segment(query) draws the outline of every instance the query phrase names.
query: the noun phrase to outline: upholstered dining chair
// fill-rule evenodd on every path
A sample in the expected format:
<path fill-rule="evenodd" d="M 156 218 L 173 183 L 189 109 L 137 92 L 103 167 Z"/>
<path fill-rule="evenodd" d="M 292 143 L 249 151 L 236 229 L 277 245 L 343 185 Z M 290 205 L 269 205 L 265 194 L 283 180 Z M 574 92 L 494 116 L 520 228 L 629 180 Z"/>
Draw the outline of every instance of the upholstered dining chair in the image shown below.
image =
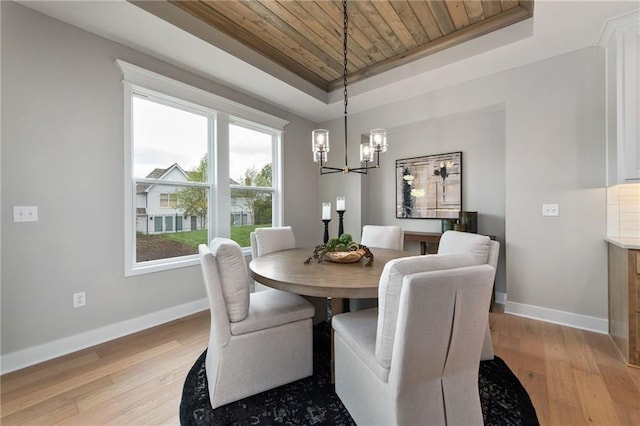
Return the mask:
<path fill-rule="evenodd" d="M 499 242 L 492 240 L 487 236 L 471 233 L 455 231 L 446 231 L 440 238 L 437 255 L 460 253 L 470 253 L 475 255 L 480 260 L 486 259 L 485 262 L 494 267 L 494 282 L 499 258 L 499 250 L 500 246 Z M 489 323 L 487 317 L 487 321 L 481 360 L 490 360 L 494 358 L 494 352 Z M 489 248 L 487 255 L 486 250 L 487 243 Z"/>
<path fill-rule="evenodd" d="M 462 254 L 418 256 L 394 260 L 387 263 L 380 280 L 378 309 L 370 309 L 336 315 L 332 323 L 335 333 L 335 391 L 357 424 L 365 425 L 468 424 L 483 424 L 483 419 L 477 387 L 479 364 L 495 269 L 484 262 L 479 262 L 472 254 Z"/>
<path fill-rule="evenodd" d="M 252 260 L 261 255 L 265 255 L 272 252 L 277 251 L 295 248 L 296 246 L 295 236 L 293 230 L 290 226 L 277 227 L 257 228 L 250 233 L 250 237 Z M 257 282 L 255 284 L 255 291 L 261 291 L 268 288 Z"/>
<path fill-rule="evenodd" d="M 385 248 L 398 250 L 402 250 L 404 245 L 404 230 L 399 226 L 364 225 L 362 231 L 361 244 L 371 247 Z"/>
<path fill-rule="evenodd" d="M 294 233 L 291 226 L 280 226 L 282 227 L 256 228 L 250 235 L 252 258 L 256 258 L 272 252 L 289 249 L 296 248 L 296 242 Z M 315 312 L 313 323 L 317 324 L 327 319 L 327 300 L 324 298 L 308 296 L 302 296 L 306 299 L 314 306 Z M 258 283 L 255 283 L 256 291 L 268 288 Z"/>
<path fill-rule="evenodd" d="M 290 226 L 283 226 L 281 227 L 256 228 L 250 235 L 252 254 L 253 258 L 277 251 L 295 248 L 296 246 L 295 236 L 293 230 Z"/>
<path fill-rule="evenodd" d="M 364 225 L 362 231 L 361 244 L 371 248 L 385 248 L 389 249 L 402 250 L 404 246 L 404 230 L 399 226 Z M 372 298 L 366 299 L 349 299 L 349 311 L 355 311 L 365 309 L 377 306 L 377 299 Z"/>
<path fill-rule="evenodd" d="M 214 238 L 209 247 L 203 244 L 199 246 L 200 259 L 204 282 L 210 306 L 211 318 L 210 336 L 205 365 L 211 405 L 214 408 L 311 375 L 313 370 L 312 347 L 313 343 L 312 328 L 313 306 L 299 295 L 272 289 L 250 294 L 246 263 L 240 247 L 235 241 L 224 238 Z"/>

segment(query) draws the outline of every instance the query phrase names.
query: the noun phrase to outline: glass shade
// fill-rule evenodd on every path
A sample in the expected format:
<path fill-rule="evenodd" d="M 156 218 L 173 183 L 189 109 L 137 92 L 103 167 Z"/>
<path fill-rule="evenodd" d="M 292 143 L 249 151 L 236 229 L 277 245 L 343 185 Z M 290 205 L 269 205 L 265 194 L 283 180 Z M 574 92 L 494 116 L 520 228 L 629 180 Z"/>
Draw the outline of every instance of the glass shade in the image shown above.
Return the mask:
<path fill-rule="evenodd" d="M 363 162 L 369 162 L 373 161 L 373 152 L 369 143 L 362 143 L 360 146 L 360 161 Z"/>
<path fill-rule="evenodd" d="M 327 161 L 327 152 L 314 152 L 313 155 L 314 162 L 318 163 L 319 162 L 326 163 Z"/>
<path fill-rule="evenodd" d="M 315 152 L 329 152 L 330 148 L 329 139 L 329 131 L 325 129 L 315 129 L 312 133 L 312 150 L 315 154 Z"/>
<path fill-rule="evenodd" d="M 388 148 L 387 142 L 386 129 L 374 129 L 370 131 L 370 146 L 372 151 L 379 152 L 386 152 Z"/>

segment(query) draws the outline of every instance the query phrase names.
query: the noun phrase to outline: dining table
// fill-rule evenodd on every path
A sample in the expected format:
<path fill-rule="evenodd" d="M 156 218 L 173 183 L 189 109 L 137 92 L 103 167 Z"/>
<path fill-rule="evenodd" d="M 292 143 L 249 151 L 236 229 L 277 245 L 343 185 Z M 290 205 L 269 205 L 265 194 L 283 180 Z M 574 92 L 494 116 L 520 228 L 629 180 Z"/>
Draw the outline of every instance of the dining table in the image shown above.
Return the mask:
<path fill-rule="evenodd" d="M 250 275 L 255 281 L 270 287 L 307 296 L 324 297 L 331 299 L 331 314 L 343 313 L 345 309 L 344 299 L 361 298 L 377 298 L 379 280 L 385 265 L 390 260 L 415 255 L 414 253 L 398 250 L 378 248 L 370 248 L 374 260 L 369 263 L 367 257 L 352 263 L 338 263 L 327 260 L 308 259 L 313 256 L 314 248 L 295 248 L 286 250 L 272 252 L 254 259 L 249 264 Z"/>

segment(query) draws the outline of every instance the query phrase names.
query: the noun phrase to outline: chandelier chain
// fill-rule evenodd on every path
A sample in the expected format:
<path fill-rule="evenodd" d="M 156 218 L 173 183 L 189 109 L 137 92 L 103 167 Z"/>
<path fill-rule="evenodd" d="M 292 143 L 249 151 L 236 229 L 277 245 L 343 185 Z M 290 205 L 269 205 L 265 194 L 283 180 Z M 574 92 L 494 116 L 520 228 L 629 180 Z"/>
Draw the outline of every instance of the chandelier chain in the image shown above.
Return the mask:
<path fill-rule="evenodd" d="M 347 0 L 343 0 L 343 57 L 344 61 L 343 63 L 344 67 L 343 72 L 344 96 L 344 134 L 345 146 L 344 150 L 345 164 L 345 172 L 349 171 L 348 164 L 347 141 L 348 130 L 347 129 L 347 109 L 348 103 L 347 80 L 347 53 L 348 19 Z"/>
<path fill-rule="evenodd" d="M 360 144 L 361 155 L 360 160 L 366 164 L 360 167 L 350 168 L 348 164 L 348 105 L 348 27 L 349 20 L 347 0 L 342 0 L 343 10 L 343 81 L 344 89 L 343 93 L 344 97 L 344 167 L 340 168 L 328 166 L 323 163 L 327 161 L 327 153 L 329 150 L 329 131 L 325 129 L 317 129 L 312 132 L 312 147 L 314 155 L 314 161 L 320 163 L 320 175 L 340 172 L 345 173 L 355 172 L 353 173 L 367 174 L 368 169 L 379 168 L 379 153 L 387 151 L 386 136 L 386 130 L 382 129 L 375 129 L 370 132 L 370 144 Z M 375 159 L 375 164 L 370 164 Z M 377 145 L 373 146 L 375 140 Z"/>
<path fill-rule="evenodd" d="M 347 114 L 348 97 L 347 86 L 347 68 L 348 64 L 347 57 L 348 52 L 347 48 L 348 26 L 347 0 L 343 0 L 343 8 L 344 12 L 343 17 L 343 60 L 344 58 L 343 66 L 344 64 L 343 73 L 344 95 L 344 114 Z"/>

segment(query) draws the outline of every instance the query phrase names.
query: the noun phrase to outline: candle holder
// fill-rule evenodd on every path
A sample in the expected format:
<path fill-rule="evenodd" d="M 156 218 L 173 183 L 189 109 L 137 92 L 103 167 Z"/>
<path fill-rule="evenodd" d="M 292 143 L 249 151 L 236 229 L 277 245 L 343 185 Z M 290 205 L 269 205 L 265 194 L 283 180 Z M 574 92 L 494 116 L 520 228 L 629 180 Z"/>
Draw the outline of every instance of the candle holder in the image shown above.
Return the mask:
<path fill-rule="evenodd" d="M 339 217 L 338 236 L 338 237 L 342 235 L 344 233 L 343 224 L 343 216 L 346 210 L 337 210 L 336 212 L 338 213 Z"/>
<path fill-rule="evenodd" d="M 323 219 L 324 227 L 324 232 L 323 243 L 325 244 L 328 242 L 329 238 L 329 233 L 328 226 L 331 219 Z"/>

